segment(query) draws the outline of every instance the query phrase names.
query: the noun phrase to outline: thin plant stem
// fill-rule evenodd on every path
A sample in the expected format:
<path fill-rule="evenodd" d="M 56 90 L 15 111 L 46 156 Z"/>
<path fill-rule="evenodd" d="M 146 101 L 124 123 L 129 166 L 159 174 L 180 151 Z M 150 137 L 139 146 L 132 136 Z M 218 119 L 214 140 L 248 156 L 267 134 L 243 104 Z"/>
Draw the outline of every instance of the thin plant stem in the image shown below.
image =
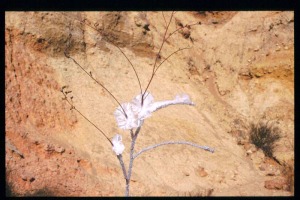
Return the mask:
<path fill-rule="evenodd" d="M 127 177 L 128 183 L 126 180 L 126 187 L 125 196 L 129 196 L 130 182 L 132 170 L 134 158 L 134 148 L 136 140 L 140 131 L 141 127 L 138 127 L 136 130 L 134 135 L 133 136 L 131 144 L 130 155 L 130 161 L 128 169 Z"/>
<path fill-rule="evenodd" d="M 143 94 L 144 97 L 144 95 L 148 89 L 153 79 L 155 74 L 156 74 L 156 72 L 161 65 L 170 57 L 174 54 L 178 52 L 179 51 L 186 49 L 189 49 L 189 47 L 185 47 L 187 48 L 182 48 L 174 52 L 165 59 L 158 65 L 156 69 L 155 69 L 157 61 L 158 55 L 160 54 L 161 50 L 161 49 L 159 51 L 156 58 L 154 66 L 152 75 L 151 76 L 150 80 Z M 190 24 L 186 25 L 177 29 L 168 35 L 168 37 L 167 38 L 165 34 L 164 36 L 164 38 L 161 48 L 162 48 L 163 45 L 165 41 L 167 41 L 173 34 L 186 27 L 189 27 L 197 25 L 201 25 L 201 22 L 196 22 L 198 23 Z M 166 28 L 166 32 L 164 33 L 166 34 L 170 24 L 170 22 Z M 174 12 L 171 14 L 175 14 Z M 172 20 L 172 15 L 171 18 Z M 163 16 L 164 18 L 164 15 Z"/>
<path fill-rule="evenodd" d="M 142 93 L 142 88 L 141 83 L 136 70 L 132 63 L 129 59 L 121 49 L 120 47 L 116 45 L 112 42 L 110 41 L 115 47 L 117 47 L 124 56 L 128 61 L 132 67 L 132 68 L 134 71 L 137 78 L 140 89 L 140 92 L 142 96 L 143 91 Z"/>
<path fill-rule="evenodd" d="M 73 19 L 76 20 L 80 22 L 82 24 L 86 25 L 97 32 L 105 38 L 105 40 L 106 40 L 112 44 L 116 47 L 117 47 L 119 51 L 120 51 L 130 64 L 132 68 L 133 69 L 138 81 L 139 86 L 141 94 L 142 94 L 142 88 L 141 83 L 136 70 L 129 58 L 128 58 L 121 48 L 112 41 L 110 40 L 101 33 L 101 31 L 91 25 L 88 24 L 83 21 L 79 20 L 75 18 Z M 69 18 L 70 18 L 70 17 L 63 13 L 61 13 L 65 16 Z"/>
<path fill-rule="evenodd" d="M 156 65 L 157 62 L 161 51 L 166 40 L 165 40 L 167 32 L 173 17 L 173 13 L 175 12 L 172 12 L 170 19 L 165 31 L 162 43 L 158 52 L 156 56 L 155 62 L 153 68 L 153 72 L 151 73 L 155 73 L 154 72 Z"/>
<path fill-rule="evenodd" d="M 91 124 L 99 131 L 100 131 L 105 138 L 109 141 L 112 146 L 113 146 L 112 142 L 111 141 L 105 133 L 92 122 L 84 115 L 72 104 L 74 103 L 71 103 L 68 99 L 66 95 L 63 91 L 63 88 L 61 91 L 65 97 L 63 98 L 65 99 L 62 99 L 67 101 L 70 106 L 71 104 L 71 109 L 74 109 L 76 111 L 83 117 Z"/>
<path fill-rule="evenodd" d="M 155 76 L 156 72 L 163 63 L 167 60 L 173 55 L 178 52 L 186 49 L 190 49 L 190 47 L 184 47 L 186 48 L 181 48 L 171 54 L 158 65 L 154 73 Z"/>
<path fill-rule="evenodd" d="M 174 12 L 172 12 L 170 19 L 165 31 L 162 43 L 158 52 L 156 56 L 155 62 L 153 68 L 151 77 L 142 96 L 142 101 L 141 101 L 142 103 L 141 104 L 143 105 L 143 102 L 144 98 L 143 98 L 151 83 L 154 76 L 155 72 L 156 65 L 161 51 L 166 40 L 165 40 L 167 32 L 173 17 Z"/>
<path fill-rule="evenodd" d="M 91 78 L 99 85 L 107 91 L 113 98 L 118 104 L 121 108 L 126 118 L 127 118 L 127 115 L 124 109 L 121 105 L 120 103 L 114 95 L 102 84 L 98 81 L 89 73 L 73 58 L 65 52 L 65 56 L 68 58 L 69 58 L 78 66 Z"/>
<path fill-rule="evenodd" d="M 134 136 L 133 129 L 130 129 L 131 137 L 132 140 Z"/>
<path fill-rule="evenodd" d="M 117 157 L 120 163 L 123 173 L 124 177 L 126 181 L 126 183 L 128 179 L 126 169 L 123 161 L 122 154 L 118 154 L 120 155 L 117 155 Z"/>
<path fill-rule="evenodd" d="M 158 144 L 152 145 L 143 149 L 134 155 L 133 158 L 134 159 L 144 152 L 145 152 L 158 147 L 160 146 L 174 144 L 179 144 L 190 145 L 194 147 L 202 149 L 208 151 L 212 153 L 214 153 L 214 149 L 211 148 L 207 146 L 202 146 L 191 142 L 185 141 L 165 141 L 167 142 L 163 142 Z"/>
<path fill-rule="evenodd" d="M 161 66 L 167 60 L 176 53 L 185 49 L 189 49 L 189 47 L 184 48 L 180 48 L 172 53 L 168 56 L 160 63 L 159 62 L 161 55 L 162 50 L 164 45 L 167 41 L 172 35 L 185 27 L 195 26 L 193 25 L 201 24 L 201 22 L 189 25 L 182 26 L 174 31 L 168 35 L 167 34 L 175 12 L 173 11 L 170 18 L 168 24 L 163 12 L 162 13 L 163 18 L 165 23 L 165 30 L 164 34 L 163 39 L 158 52 L 156 56 L 151 75 L 150 79 L 144 91 L 142 89 L 141 83 L 139 77 L 135 68 L 130 60 L 121 48 L 111 40 L 107 36 L 103 30 L 97 30 L 96 26 L 90 25 L 85 18 L 84 21 L 76 19 L 82 24 L 86 25 L 99 33 L 105 40 L 109 42 L 119 50 L 127 60 L 131 66 L 137 78 L 140 90 L 141 98 L 141 106 L 143 106 L 143 102 L 146 98 L 145 95 L 157 71 Z M 131 141 L 130 156 L 128 168 L 127 170 L 123 160 L 122 154 L 117 155 L 117 157 L 121 166 L 122 170 L 126 183 L 125 192 L 125 196 L 129 196 L 130 187 L 130 183 L 134 159 L 143 153 L 150 150 L 164 145 L 177 144 L 189 145 L 198 148 L 214 153 L 214 149 L 207 146 L 201 146 L 197 144 L 191 142 L 185 141 L 167 141 L 157 144 L 149 146 L 136 153 L 134 153 L 135 144 L 139 133 L 141 128 L 141 126 L 134 131 L 130 128 Z M 104 85 L 99 82 L 92 76 L 91 72 L 89 73 L 73 58 L 66 52 L 70 47 L 70 41 L 72 34 L 70 34 L 69 43 L 67 47 L 64 52 L 66 57 L 72 59 L 74 63 L 78 66 L 91 78 L 99 85 L 107 91 L 113 98 L 118 104 L 121 108 L 126 118 L 128 118 L 126 113 L 120 102 L 116 98 Z M 112 142 L 102 130 L 100 129 L 86 117 L 78 110 L 74 107 L 72 100 L 72 96 L 69 101 L 66 95 L 72 91 L 63 92 L 64 85 L 61 91 L 64 95 L 64 99 L 71 105 L 71 109 L 75 110 L 103 134 L 113 147 L 114 146 Z M 65 14 L 65 16 L 70 17 Z"/>

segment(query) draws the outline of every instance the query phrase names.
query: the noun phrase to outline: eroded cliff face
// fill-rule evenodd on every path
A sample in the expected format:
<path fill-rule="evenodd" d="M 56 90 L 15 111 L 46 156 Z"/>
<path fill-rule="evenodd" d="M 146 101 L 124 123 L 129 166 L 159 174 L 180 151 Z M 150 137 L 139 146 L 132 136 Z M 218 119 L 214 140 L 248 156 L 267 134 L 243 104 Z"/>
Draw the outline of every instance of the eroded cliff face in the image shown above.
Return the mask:
<path fill-rule="evenodd" d="M 149 90 L 156 100 L 172 99 L 177 94 L 188 93 L 196 106 L 174 106 L 158 111 L 144 123 L 136 145 L 136 150 L 167 140 L 185 140 L 215 148 L 215 154 L 181 145 L 165 146 L 143 154 L 134 161 L 130 195 L 152 196 L 179 195 L 252 195 L 293 195 L 293 169 L 288 170 L 288 165 L 293 166 L 294 156 L 294 12 L 176 12 L 169 28 L 169 34 L 180 27 L 197 22 L 202 24 L 184 28 L 171 36 L 163 47 L 160 61 L 180 48 L 191 47 L 172 56 L 160 67 L 151 84 Z M 144 90 L 149 81 L 157 52 L 160 47 L 171 12 L 149 12 L 88 12 L 80 13 L 66 12 L 5 12 L 5 59 L 6 181 L 13 195 L 94 196 L 124 196 L 125 182 L 121 169 L 108 141 L 92 126 L 62 99 L 61 87 L 67 84 L 72 93 L 74 106 L 112 138 L 117 133 L 121 133 L 126 147 L 123 157 L 127 167 L 129 161 L 130 133 L 118 129 L 113 113 L 118 105 L 106 91 L 98 85 L 71 60 L 64 55 L 65 50 L 85 69 L 111 92 L 121 102 L 128 102 L 140 92 L 135 73 L 127 60 L 117 48 L 121 48 L 135 67 Z M 274 153 L 276 161 L 267 157 L 247 141 L 249 123 L 270 119 L 280 128 L 282 137 L 277 143 Z M 108 41 L 114 41 L 117 47 Z"/>

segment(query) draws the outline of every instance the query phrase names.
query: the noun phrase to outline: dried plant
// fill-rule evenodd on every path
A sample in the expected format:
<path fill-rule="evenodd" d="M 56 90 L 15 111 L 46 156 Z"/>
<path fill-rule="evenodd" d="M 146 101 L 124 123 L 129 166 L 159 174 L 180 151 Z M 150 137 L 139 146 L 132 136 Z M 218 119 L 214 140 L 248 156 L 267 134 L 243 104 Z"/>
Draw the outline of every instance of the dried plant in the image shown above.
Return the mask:
<path fill-rule="evenodd" d="M 278 127 L 274 126 L 274 124 L 273 123 L 269 124 L 268 122 L 264 123 L 265 122 L 260 122 L 256 124 L 251 123 L 250 128 L 250 138 L 249 138 L 251 142 L 252 143 L 258 148 L 262 149 L 266 156 L 273 158 L 273 153 L 275 145 L 275 142 L 280 139 L 280 131 Z"/>
<path fill-rule="evenodd" d="M 69 47 L 65 48 L 65 56 L 70 59 L 92 79 L 99 85 L 107 91 L 116 102 L 118 106 L 114 113 L 118 127 L 122 129 L 130 131 L 131 141 L 129 165 L 127 170 L 123 161 L 122 154 L 126 148 L 122 142 L 122 135 L 116 134 L 111 141 L 107 134 L 86 117 L 73 105 L 72 96 L 70 97 L 71 90 L 66 90 L 67 86 L 62 87 L 61 91 L 64 96 L 63 99 L 76 111 L 95 127 L 110 143 L 112 145 L 112 149 L 116 155 L 121 166 L 126 183 L 125 196 L 129 196 L 130 184 L 131 177 L 134 159 L 135 159 L 141 154 L 145 152 L 164 145 L 177 144 L 189 145 L 198 148 L 214 153 L 214 149 L 206 146 L 202 146 L 186 141 L 167 141 L 144 148 L 135 154 L 134 150 L 136 141 L 142 126 L 145 119 L 149 118 L 153 112 L 171 105 L 179 105 L 177 104 L 195 106 L 195 105 L 187 94 L 176 95 L 174 99 L 170 100 L 154 102 L 154 98 L 148 90 L 158 70 L 162 65 L 166 61 L 175 54 L 181 51 L 189 48 L 190 47 L 180 48 L 164 58 L 159 64 L 159 62 L 164 44 L 171 36 L 185 27 L 189 27 L 201 24 L 199 22 L 180 27 L 172 32 L 168 35 L 168 30 L 174 15 L 173 11 L 170 18 L 167 23 L 164 13 L 162 13 L 165 23 L 165 30 L 162 42 L 156 55 L 150 78 L 148 83 L 144 90 L 143 89 L 138 75 L 133 64 L 120 47 L 106 37 L 106 39 L 103 33 L 102 35 L 106 41 L 113 45 L 119 50 L 129 63 L 136 76 L 139 85 L 140 93 L 130 102 L 124 103 L 120 103 L 114 95 L 102 84 L 93 77 L 92 74 L 87 71 L 68 53 Z M 83 21 L 79 23 L 83 23 L 101 34 L 101 31 L 91 25 L 87 24 Z M 71 33 L 69 39 L 72 37 Z"/>

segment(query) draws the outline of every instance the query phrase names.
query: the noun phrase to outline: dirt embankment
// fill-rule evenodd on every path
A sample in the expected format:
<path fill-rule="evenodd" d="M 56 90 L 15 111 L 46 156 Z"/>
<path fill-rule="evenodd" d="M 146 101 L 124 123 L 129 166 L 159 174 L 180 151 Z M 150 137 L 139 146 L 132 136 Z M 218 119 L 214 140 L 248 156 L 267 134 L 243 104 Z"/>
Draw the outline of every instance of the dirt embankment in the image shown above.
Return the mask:
<path fill-rule="evenodd" d="M 217 149 L 214 154 L 185 146 L 166 146 L 141 155 L 134 164 L 131 186 L 131 195 L 179 196 L 218 196 L 235 195 L 284 196 L 293 194 L 294 128 L 294 12 L 176 12 L 169 28 L 169 34 L 178 28 L 184 27 L 168 39 L 163 48 L 159 62 L 180 48 L 191 47 L 172 56 L 160 67 L 149 89 L 156 100 L 172 99 L 177 94 L 188 93 L 196 106 L 175 106 L 160 110 L 144 123 L 136 145 L 137 150 L 156 143 L 169 140 L 186 140 Z M 65 50 L 85 69 L 104 85 L 121 102 L 128 102 L 140 92 L 136 76 L 129 63 L 117 47 L 121 48 L 135 68 L 144 90 L 149 81 L 154 61 L 162 40 L 171 12 L 149 12 L 89 12 L 83 13 L 33 12 L 5 12 L 5 63 L 6 179 L 9 192 L 14 195 L 83 196 L 122 196 L 126 187 L 118 161 L 112 151 L 110 145 L 101 134 L 63 100 L 59 89 L 65 85 L 72 91 L 74 106 L 112 138 L 117 133 L 122 134 L 126 148 L 123 156 L 127 166 L 130 146 L 130 134 L 117 128 L 113 113 L 117 105 L 108 93 L 98 85 L 71 60 L 64 55 Z M 272 160 L 248 141 L 249 123 L 270 119 L 281 131 L 281 139 L 277 141 Z M 201 24 L 183 27 L 197 22 Z"/>

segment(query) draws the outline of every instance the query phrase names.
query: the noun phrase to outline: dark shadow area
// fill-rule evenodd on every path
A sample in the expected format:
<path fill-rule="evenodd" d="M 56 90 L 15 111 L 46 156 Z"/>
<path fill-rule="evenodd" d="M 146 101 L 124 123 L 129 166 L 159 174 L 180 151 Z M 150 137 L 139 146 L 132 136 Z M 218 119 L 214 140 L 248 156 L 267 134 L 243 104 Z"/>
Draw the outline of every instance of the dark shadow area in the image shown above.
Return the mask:
<path fill-rule="evenodd" d="M 8 182 L 6 180 L 5 192 L 6 190 L 6 197 L 11 197 L 16 196 L 13 192 L 11 188 L 10 184 L 6 183 Z"/>
<path fill-rule="evenodd" d="M 6 181 L 6 188 L 5 186 L 6 193 L 6 197 L 35 197 L 52 196 L 56 196 L 52 191 L 47 188 L 42 188 L 32 193 L 27 193 L 23 195 L 21 195 L 17 193 L 15 193 L 12 189 L 11 184 Z"/>

